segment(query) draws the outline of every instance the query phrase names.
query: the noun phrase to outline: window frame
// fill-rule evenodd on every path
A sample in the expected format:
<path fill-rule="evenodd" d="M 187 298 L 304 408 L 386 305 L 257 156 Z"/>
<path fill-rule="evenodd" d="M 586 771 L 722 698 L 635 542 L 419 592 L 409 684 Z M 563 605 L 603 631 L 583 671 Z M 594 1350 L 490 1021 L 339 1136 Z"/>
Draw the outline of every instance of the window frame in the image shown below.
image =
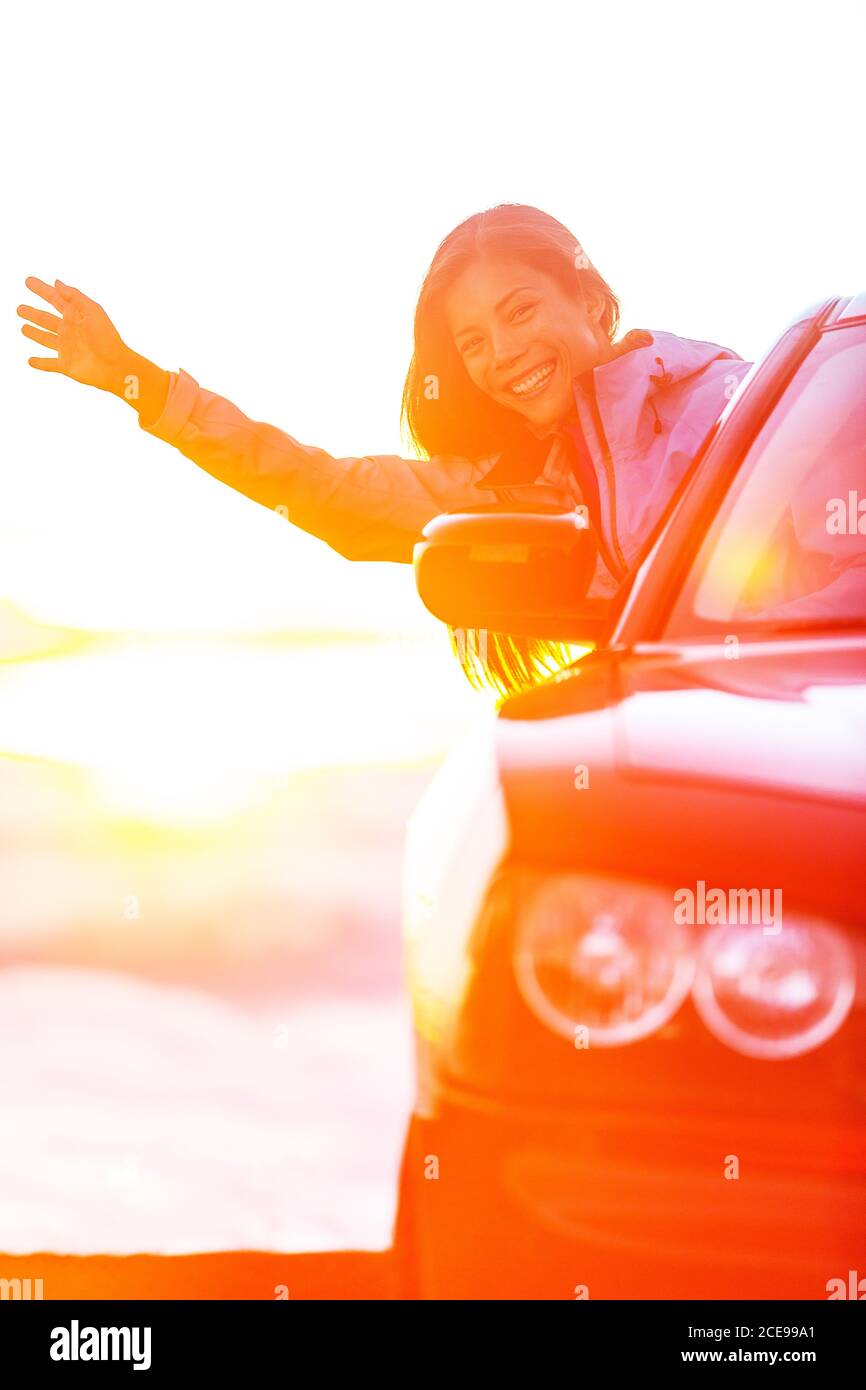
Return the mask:
<path fill-rule="evenodd" d="M 856 342 L 861 351 L 866 347 L 866 325 L 844 323 L 824 330 L 807 355 L 757 432 L 727 488 L 695 551 L 693 560 L 669 608 L 665 624 L 665 633 L 674 641 L 718 641 L 735 628 L 739 637 L 745 639 L 779 635 L 796 635 L 815 630 L 848 631 L 866 628 L 866 615 L 842 614 L 824 618 L 804 618 L 775 622 L 757 617 L 732 615 L 714 620 L 698 613 L 695 604 L 708 571 L 724 543 L 725 529 L 757 470 L 761 469 L 765 450 L 775 447 L 772 434 L 764 441 L 757 458 L 752 456 L 780 406 L 795 412 L 802 397 L 796 390 L 797 381 L 815 361 L 816 355 L 824 350 L 833 334 L 848 331 L 849 346 Z M 723 522 L 720 515 L 727 512 Z"/>

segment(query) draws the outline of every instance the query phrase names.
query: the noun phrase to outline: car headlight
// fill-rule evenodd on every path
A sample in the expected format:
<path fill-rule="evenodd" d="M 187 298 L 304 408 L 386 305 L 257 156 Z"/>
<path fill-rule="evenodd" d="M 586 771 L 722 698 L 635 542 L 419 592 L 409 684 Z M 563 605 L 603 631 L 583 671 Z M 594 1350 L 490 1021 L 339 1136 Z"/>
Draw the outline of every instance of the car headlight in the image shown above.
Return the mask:
<path fill-rule="evenodd" d="M 702 941 L 694 988 L 694 1002 L 705 1024 L 722 1042 L 745 1055 L 762 1058 L 789 1058 L 817 1048 L 838 1030 L 850 1010 L 855 994 L 856 969 L 852 951 L 844 938 L 827 923 L 788 920 L 777 935 L 767 935 L 751 926 L 731 925 L 712 928 Z"/>
<path fill-rule="evenodd" d="M 557 1033 L 575 1040 L 578 1029 L 584 1029 L 590 1046 L 614 1046 L 634 1042 L 662 1027 L 683 1003 L 692 984 L 695 960 L 694 944 L 683 927 L 674 922 L 671 894 L 652 886 L 591 875 L 577 874 L 542 878 L 527 891 L 519 910 L 514 961 L 517 980 L 522 996 L 538 1018 Z"/>
<path fill-rule="evenodd" d="M 470 730 L 439 768 L 408 823 L 405 842 L 403 898 L 404 961 L 416 1029 L 429 1043 L 441 1042 L 447 1021 L 458 1008 L 468 977 L 467 945 L 495 870 L 506 849 L 508 833 L 507 819 L 494 748 L 495 715 L 487 713 L 481 723 Z"/>

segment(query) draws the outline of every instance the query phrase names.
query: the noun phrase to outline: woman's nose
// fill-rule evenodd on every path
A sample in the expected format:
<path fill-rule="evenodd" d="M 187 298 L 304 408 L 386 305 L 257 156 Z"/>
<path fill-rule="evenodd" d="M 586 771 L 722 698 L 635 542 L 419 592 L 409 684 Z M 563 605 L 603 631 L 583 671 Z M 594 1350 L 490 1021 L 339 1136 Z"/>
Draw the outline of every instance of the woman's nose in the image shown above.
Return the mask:
<path fill-rule="evenodd" d="M 494 368 L 498 372 L 506 371 L 519 361 L 523 353 L 522 345 L 517 344 L 505 334 L 494 335 L 492 343 Z"/>

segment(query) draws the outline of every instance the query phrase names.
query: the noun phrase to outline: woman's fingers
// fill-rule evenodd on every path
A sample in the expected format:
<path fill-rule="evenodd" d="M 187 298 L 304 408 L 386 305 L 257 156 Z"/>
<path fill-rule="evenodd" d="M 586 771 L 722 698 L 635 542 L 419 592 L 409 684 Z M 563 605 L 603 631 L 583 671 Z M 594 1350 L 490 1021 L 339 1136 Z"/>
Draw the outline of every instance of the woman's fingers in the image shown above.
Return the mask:
<path fill-rule="evenodd" d="M 36 277 L 29 277 L 24 281 L 27 287 L 44 299 L 56 309 L 62 313 L 68 302 L 67 298 L 58 288 L 49 285 Z"/>
<path fill-rule="evenodd" d="M 77 288 L 67 285 L 57 280 L 55 284 L 58 291 L 62 297 L 64 312 L 80 319 L 85 316 L 88 310 L 102 308 L 98 304 Z"/>
<path fill-rule="evenodd" d="M 55 357 L 51 358 L 28 358 L 28 364 L 32 367 L 45 371 L 58 372 L 61 370 L 58 358 Z"/>
<path fill-rule="evenodd" d="M 29 324 L 24 324 L 21 331 L 26 336 L 39 344 L 59 351 L 60 345 L 60 338 L 55 334 L 46 332 Z"/>
<path fill-rule="evenodd" d="M 63 323 L 63 319 L 28 305 L 19 305 L 17 311 L 18 315 L 47 330 L 57 333 Z"/>

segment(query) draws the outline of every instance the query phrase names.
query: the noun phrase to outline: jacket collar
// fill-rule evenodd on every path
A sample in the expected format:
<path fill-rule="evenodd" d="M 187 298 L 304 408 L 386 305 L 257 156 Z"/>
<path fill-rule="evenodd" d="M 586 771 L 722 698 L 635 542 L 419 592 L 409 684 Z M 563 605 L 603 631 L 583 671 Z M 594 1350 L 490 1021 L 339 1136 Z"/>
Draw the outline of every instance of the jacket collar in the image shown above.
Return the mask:
<path fill-rule="evenodd" d="M 594 391 L 612 453 L 627 455 L 633 452 L 642 438 L 641 423 L 644 410 L 648 408 L 654 414 L 656 433 L 665 431 L 654 402 L 669 392 L 675 393 L 703 371 L 711 362 L 720 358 L 742 360 L 739 355 L 715 343 L 685 338 L 662 331 L 642 334 L 649 342 L 642 342 L 626 355 L 621 355 L 576 379 L 575 390 L 585 398 Z"/>

